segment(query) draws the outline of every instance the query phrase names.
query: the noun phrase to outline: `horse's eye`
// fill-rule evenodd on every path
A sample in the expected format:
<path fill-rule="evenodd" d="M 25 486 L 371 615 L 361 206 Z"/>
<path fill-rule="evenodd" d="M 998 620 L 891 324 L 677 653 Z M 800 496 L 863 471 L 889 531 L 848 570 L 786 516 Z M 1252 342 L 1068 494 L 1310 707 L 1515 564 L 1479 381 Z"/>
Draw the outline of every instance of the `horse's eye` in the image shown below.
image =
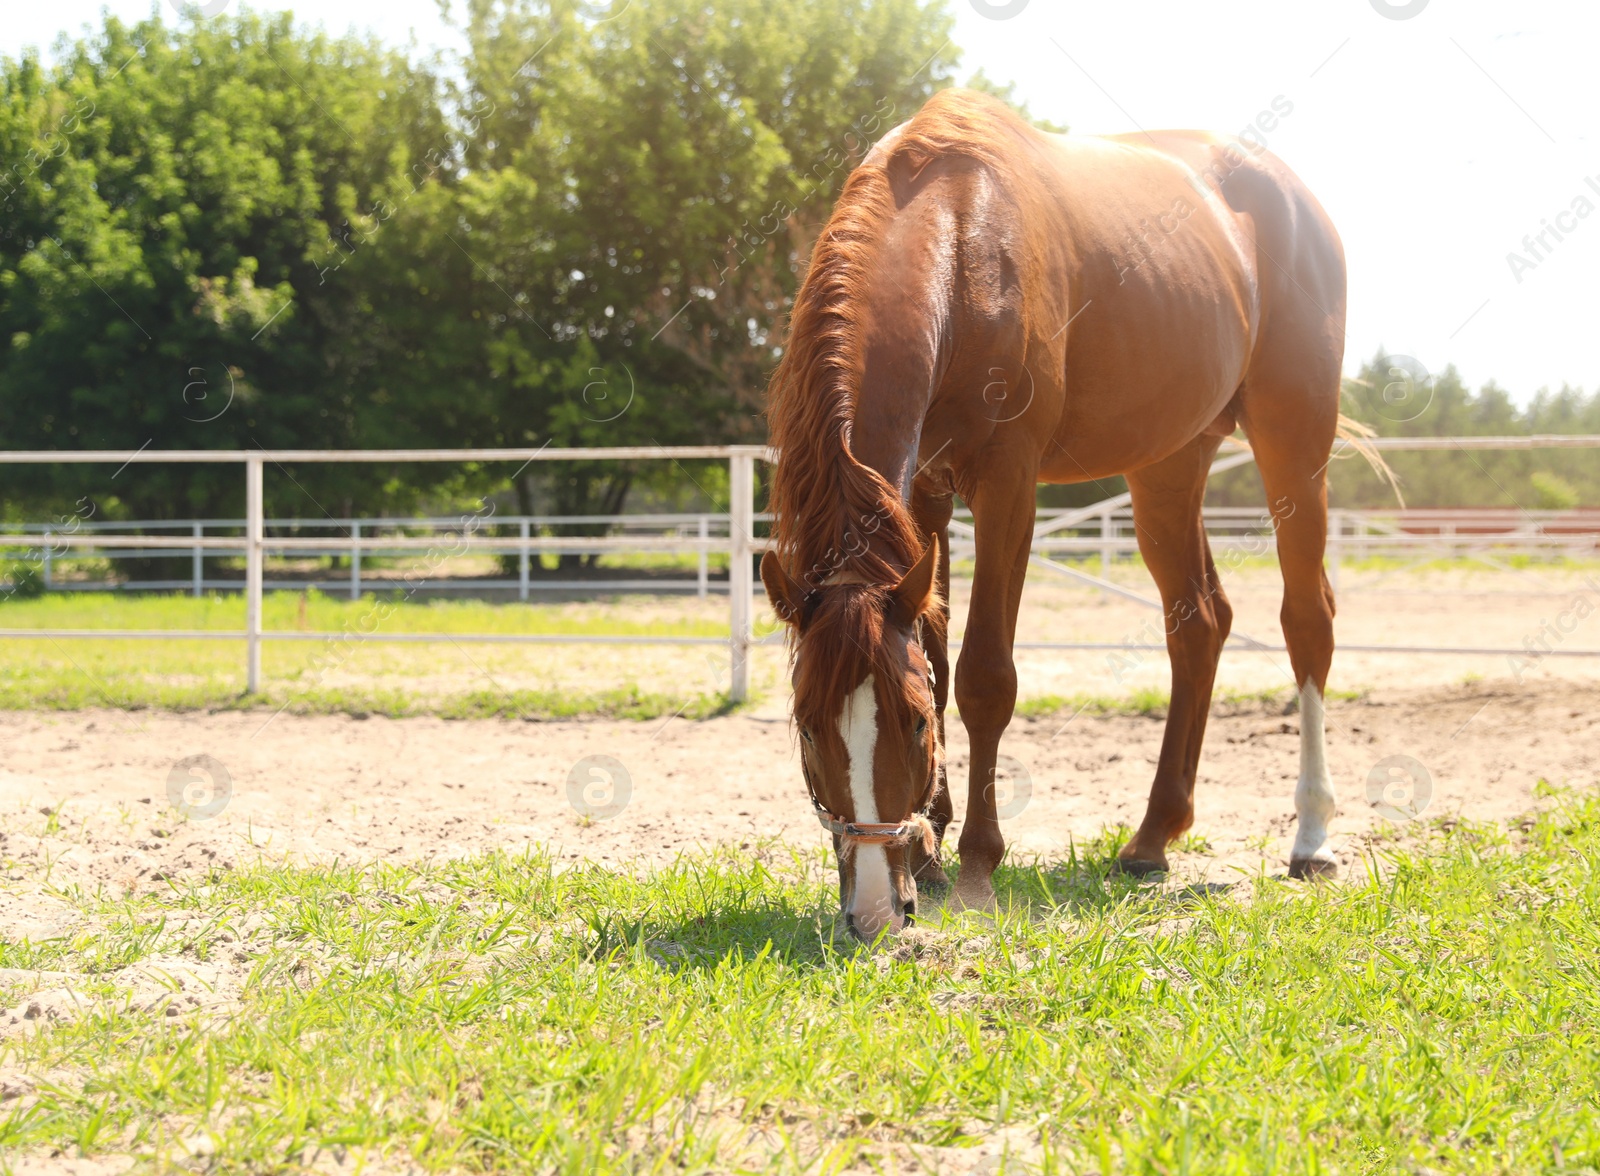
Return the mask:
<path fill-rule="evenodd" d="M 811 733 L 808 728 L 802 727 L 800 732 L 803 739 L 809 744 L 815 744 Z"/>
<path fill-rule="evenodd" d="M 927 727 L 927 721 L 925 717 L 919 716 L 916 720 L 914 726 L 914 733 L 916 737 L 920 738 L 926 733 Z"/>

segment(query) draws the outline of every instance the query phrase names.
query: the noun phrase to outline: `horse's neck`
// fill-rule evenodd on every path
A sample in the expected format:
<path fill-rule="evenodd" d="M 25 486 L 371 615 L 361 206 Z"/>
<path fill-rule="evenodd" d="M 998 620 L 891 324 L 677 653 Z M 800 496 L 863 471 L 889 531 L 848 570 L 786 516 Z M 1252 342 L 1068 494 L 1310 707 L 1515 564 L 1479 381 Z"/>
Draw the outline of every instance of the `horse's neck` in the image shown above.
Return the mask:
<path fill-rule="evenodd" d="M 864 403 L 859 399 L 855 410 L 851 441 L 851 454 L 857 461 L 878 473 L 889 485 L 897 490 L 903 502 L 909 503 L 912 481 L 915 476 L 925 405 L 892 404 L 887 397 L 875 399 L 869 396 Z"/>
<path fill-rule="evenodd" d="M 947 288 L 934 266 L 899 267 L 883 272 L 873 293 L 874 310 L 852 414 L 851 451 L 856 460 L 878 472 L 909 503 L 925 419 L 947 360 L 951 330 Z M 929 255 L 918 251 L 925 262 Z"/>

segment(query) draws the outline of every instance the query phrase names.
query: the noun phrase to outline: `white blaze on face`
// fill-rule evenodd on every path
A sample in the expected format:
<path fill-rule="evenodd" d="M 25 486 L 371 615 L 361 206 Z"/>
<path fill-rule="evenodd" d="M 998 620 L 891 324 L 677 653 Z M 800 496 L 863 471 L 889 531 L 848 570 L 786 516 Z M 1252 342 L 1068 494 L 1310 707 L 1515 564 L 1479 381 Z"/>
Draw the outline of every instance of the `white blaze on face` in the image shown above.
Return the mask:
<path fill-rule="evenodd" d="M 1328 825 L 1337 810 L 1326 753 L 1324 701 L 1313 680 L 1308 678 L 1300 690 L 1300 772 L 1296 790 L 1297 832 L 1291 855 L 1291 861 L 1311 860 L 1332 861 L 1331 854 L 1327 849 Z"/>
<path fill-rule="evenodd" d="M 846 701 L 839 719 L 839 730 L 848 755 L 854 821 L 861 823 L 874 823 L 880 820 L 874 789 L 874 759 L 877 740 L 877 707 L 873 678 L 870 674 Z M 878 845 L 857 845 L 854 850 L 854 883 L 851 895 L 849 912 L 859 933 L 870 941 L 889 924 L 896 931 L 904 923 L 892 888 L 885 847 Z"/>

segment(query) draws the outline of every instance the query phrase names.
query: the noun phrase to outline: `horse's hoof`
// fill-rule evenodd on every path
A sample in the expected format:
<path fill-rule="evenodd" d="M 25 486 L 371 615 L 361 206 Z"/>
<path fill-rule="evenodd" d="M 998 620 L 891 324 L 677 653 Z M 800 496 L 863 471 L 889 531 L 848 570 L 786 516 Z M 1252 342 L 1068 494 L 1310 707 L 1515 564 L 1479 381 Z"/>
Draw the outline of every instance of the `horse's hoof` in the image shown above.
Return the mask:
<path fill-rule="evenodd" d="M 1339 870 L 1337 863 L 1331 858 L 1312 857 L 1308 858 L 1291 858 L 1289 866 L 1289 877 L 1293 879 L 1308 880 L 1337 878 Z"/>
<path fill-rule="evenodd" d="M 1138 878 L 1169 872 L 1169 864 L 1164 860 L 1157 860 L 1117 857 L 1114 862 L 1115 872 Z"/>
<path fill-rule="evenodd" d="M 949 909 L 956 912 L 969 911 L 994 912 L 997 908 L 997 901 L 992 885 L 986 878 L 975 881 L 966 881 L 958 877 Z"/>
<path fill-rule="evenodd" d="M 945 896 L 950 891 L 950 881 L 941 867 L 930 871 L 927 877 L 913 875 L 919 894 L 937 899 Z"/>

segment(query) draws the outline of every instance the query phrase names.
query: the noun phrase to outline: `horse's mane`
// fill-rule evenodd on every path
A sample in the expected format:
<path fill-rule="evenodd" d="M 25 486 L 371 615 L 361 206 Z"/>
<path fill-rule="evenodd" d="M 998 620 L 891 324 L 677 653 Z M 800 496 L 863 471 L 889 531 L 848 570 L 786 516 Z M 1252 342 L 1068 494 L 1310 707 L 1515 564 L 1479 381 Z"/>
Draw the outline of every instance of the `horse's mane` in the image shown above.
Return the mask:
<path fill-rule="evenodd" d="M 810 589 L 835 572 L 847 570 L 868 583 L 882 585 L 895 582 L 919 555 L 924 544 L 895 488 L 854 458 L 850 448 L 851 421 L 863 366 L 861 318 L 868 281 L 895 204 L 888 177 L 890 168 L 903 159 L 914 172 L 940 156 L 961 155 L 978 160 L 1006 178 L 1017 171 L 1017 149 L 1038 133 L 998 100 L 973 90 L 944 90 L 930 99 L 881 158 L 872 155 L 851 174 L 829 220 L 819 236 L 791 314 L 788 347 L 772 379 L 768 407 L 770 443 L 782 453 L 771 482 L 775 543 L 792 576 Z"/>
<path fill-rule="evenodd" d="M 829 662 L 824 698 L 848 693 L 869 668 L 850 649 L 881 632 L 881 624 L 865 614 L 882 606 L 884 588 L 898 582 L 926 544 L 897 490 L 852 455 L 850 442 L 856 390 L 863 372 L 862 319 L 869 280 L 895 203 L 889 177 L 891 167 L 909 165 L 912 174 L 940 156 L 961 155 L 984 163 L 1003 179 L 1015 173 L 1019 151 L 1036 132 L 997 99 L 974 91 L 946 90 L 932 97 L 882 154 L 876 151 L 854 170 L 817 242 L 791 314 L 788 346 L 769 386 L 769 442 L 781 451 L 770 488 L 775 546 L 794 580 L 808 593 L 837 575 L 860 586 L 829 595 L 827 623 L 816 627 L 842 636 Z"/>

